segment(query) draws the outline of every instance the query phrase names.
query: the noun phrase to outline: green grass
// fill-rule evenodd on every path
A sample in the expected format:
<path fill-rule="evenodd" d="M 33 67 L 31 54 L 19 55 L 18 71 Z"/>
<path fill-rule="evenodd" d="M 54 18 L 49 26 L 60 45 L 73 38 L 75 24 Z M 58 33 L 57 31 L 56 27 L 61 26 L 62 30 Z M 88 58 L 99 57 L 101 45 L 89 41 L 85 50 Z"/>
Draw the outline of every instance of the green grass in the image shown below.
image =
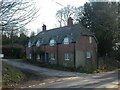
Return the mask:
<path fill-rule="evenodd" d="M 22 79 L 23 81 L 24 75 L 19 69 L 18 69 L 12 66 L 7 64 L 4 62 L 2 64 L 2 83 L 3 85 L 7 85 L 17 83 L 21 81 Z"/>
<path fill-rule="evenodd" d="M 42 67 L 49 68 L 57 70 L 69 71 L 74 72 L 86 73 L 90 74 L 88 73 L 97 73 L 111 71 L 117 69 L 117 66 L 119 66 L 120 64 L 118 65 L 117 65 L 118 61 L 117 64 L 115 61 L 113 65 L 110 64 L 110 60 L 108 64 L 107 62 L 107 66 L 106 64 L 104 65 L 100 63 L 99 64 L 99 68 L 97 69 L 96 67 L 96 69 L 85 66 L 87 67 L 84 67 L 80 66 L 80 67 L 76 69 L 77 68 L 71 67 L 66 67 L 61 65 L 53 64 L 46 64 L 35 61 L 37 60 L 31 61 L 33 60 L 30 61 L 24 60 L 24 62 L 37 65 L 38 66 Z"/>

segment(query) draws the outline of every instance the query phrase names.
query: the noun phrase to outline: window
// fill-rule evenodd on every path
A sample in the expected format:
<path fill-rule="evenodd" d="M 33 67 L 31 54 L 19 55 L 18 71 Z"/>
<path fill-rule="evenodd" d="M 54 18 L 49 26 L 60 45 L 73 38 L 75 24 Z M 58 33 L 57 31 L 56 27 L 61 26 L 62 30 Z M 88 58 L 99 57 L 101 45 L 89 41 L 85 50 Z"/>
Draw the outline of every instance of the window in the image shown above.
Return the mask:
<path fill-rule="evenodd" d="M 30 52 L 29 57 L 29 59 L 32 59 L 32 54 Z"/>
<path fill-rule="evenodd" d="M 55 60 L 55 54 L 53 53 L 50 54 L 50 59 L 53 60 Z"/>
<path fill-rule="evenodd" d="M 65 60 L 70 60 L 69 55 L 68 53 L 65 53 Z"/>
<path fill-rule="evenodd" d="M 38 53 L 37 58 L 38 59 L 40 59 L 40 55 Z"/>
<path fill-rule="evenodd" d="M 63 41 L 64 44 L 69 44 L 69 38 L 67 37 L 65 37 Z"/>
<path fill-rule="evenodd" d="M 92 37 L 89 37 L 89 42 L 91 45 L 92 41 Z"/>
<path fill-rule="evenodd" d="M 31 47 L 31 42 L 28 42 L 28 47 Z"/>
<path fill-rule="evenodd" d="M 36 44 L 37 47 L 41 46 L 40 45 L 40 41 L 38 40 Z"/>
<path fill-rule="evenodd" d="M 51 39 L 49 44 L 50 46 L 54 46 L 56 43 L 54 39 Z"/>
<path fill-rule="evenodd" d="M 37 60 L 40 61 L 40 55 L 38 53 L 37 58 Z"/>
<path fill-rule="evenodd" d="M 91 58 L 91 53 L 90 52 L 86 52 L 86 58 L 88 58 L 86 59 Z"/>

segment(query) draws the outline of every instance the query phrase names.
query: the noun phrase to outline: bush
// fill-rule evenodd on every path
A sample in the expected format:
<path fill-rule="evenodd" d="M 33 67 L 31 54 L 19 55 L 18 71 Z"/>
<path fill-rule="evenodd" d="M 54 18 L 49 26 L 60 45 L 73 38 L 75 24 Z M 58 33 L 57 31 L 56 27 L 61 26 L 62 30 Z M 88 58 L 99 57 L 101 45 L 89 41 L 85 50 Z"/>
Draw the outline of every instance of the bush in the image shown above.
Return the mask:
<path fill-rule="evenodd" d="M 22 48 L 18 47 L 14 48 L 16 47 L 3 47 L 2 49 L 2 53 L 5 55 L 4 58 L 25 58 L 25 50 Z"/>

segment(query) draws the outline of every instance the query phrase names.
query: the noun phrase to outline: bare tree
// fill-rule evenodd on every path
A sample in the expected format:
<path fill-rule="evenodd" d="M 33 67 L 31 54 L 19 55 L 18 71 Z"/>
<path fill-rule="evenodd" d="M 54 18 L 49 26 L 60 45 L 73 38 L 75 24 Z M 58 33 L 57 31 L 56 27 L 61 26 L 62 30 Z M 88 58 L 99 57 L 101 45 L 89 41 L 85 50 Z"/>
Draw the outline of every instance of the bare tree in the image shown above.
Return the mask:
<path fill-rule="evenodd" d="M 74 19 L 78 22 L 80 22 L 84 15 L 84 8 L 85 7 L 81 6 L 77 8 L 76 7 L 75 12 L 76 12 L 74 16 Z"/>
<path fill-rule="evenodd" d="M 59 23 L 60 27 L 63 26 L 67 25 L 67 21 L 68 17 L 74 17 L 75 13 L 75 7 L 73 6 L 67 5 L 67 6 L 63 8 L 60 10 L 58 10 L 56 14 L 57 20 Z"/>
<path fill-rule="evenodd" d="M 3 32 L 9 32 L 13 34 L 14 31 L 18 30 L 23 27 L 27 24 L 33 20 L 37 17 L 37 12 L 40 10 L 36 9 L 35 4 L 36 3 L 32 0 L 3 0 L 1 1 L 0 2 L 1 5 L 0 10 L 0 19 L 1 17 L 0 26 L 1 27 L 0 30 L 2 33 L 3 35 Z"/>

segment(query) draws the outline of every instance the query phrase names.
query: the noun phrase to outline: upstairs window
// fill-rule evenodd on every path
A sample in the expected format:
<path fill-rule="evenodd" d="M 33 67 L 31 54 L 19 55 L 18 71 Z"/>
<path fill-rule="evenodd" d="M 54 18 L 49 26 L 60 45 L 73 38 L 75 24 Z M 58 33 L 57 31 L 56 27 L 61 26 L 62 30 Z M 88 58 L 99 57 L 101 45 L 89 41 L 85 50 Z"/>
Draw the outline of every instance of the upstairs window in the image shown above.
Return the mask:
<path fill-rule="evenodd" d="M 28 42 L 28 47 L 31 47 L 31 42 Z"/>
<path fill-rule="evenodd" d="M 65 37 L 63 41 L 64 44 L 69 44 L 69 38 L 67 37 Z"/>
<path fill-rule="evenodd" d="M 89 37 L 89 42 L 91 45 L 92 41 L 92 37 Z"/>
<path fill-rule="evenodd" d="M 37 47 L 41 46 L 40 45 L 40 41 L 38 40 L 36 44 Z"/>
<path fill-rule="evenodd" d="M 50 46 L 54 46 L 56 43 L 54 39 L 51 39 L 49 44 Z"/>
<path fill-rule="evenodd" d="M 70 60 L 70 58 L 68 53 L 65 53 L 65 60 Z"/>

